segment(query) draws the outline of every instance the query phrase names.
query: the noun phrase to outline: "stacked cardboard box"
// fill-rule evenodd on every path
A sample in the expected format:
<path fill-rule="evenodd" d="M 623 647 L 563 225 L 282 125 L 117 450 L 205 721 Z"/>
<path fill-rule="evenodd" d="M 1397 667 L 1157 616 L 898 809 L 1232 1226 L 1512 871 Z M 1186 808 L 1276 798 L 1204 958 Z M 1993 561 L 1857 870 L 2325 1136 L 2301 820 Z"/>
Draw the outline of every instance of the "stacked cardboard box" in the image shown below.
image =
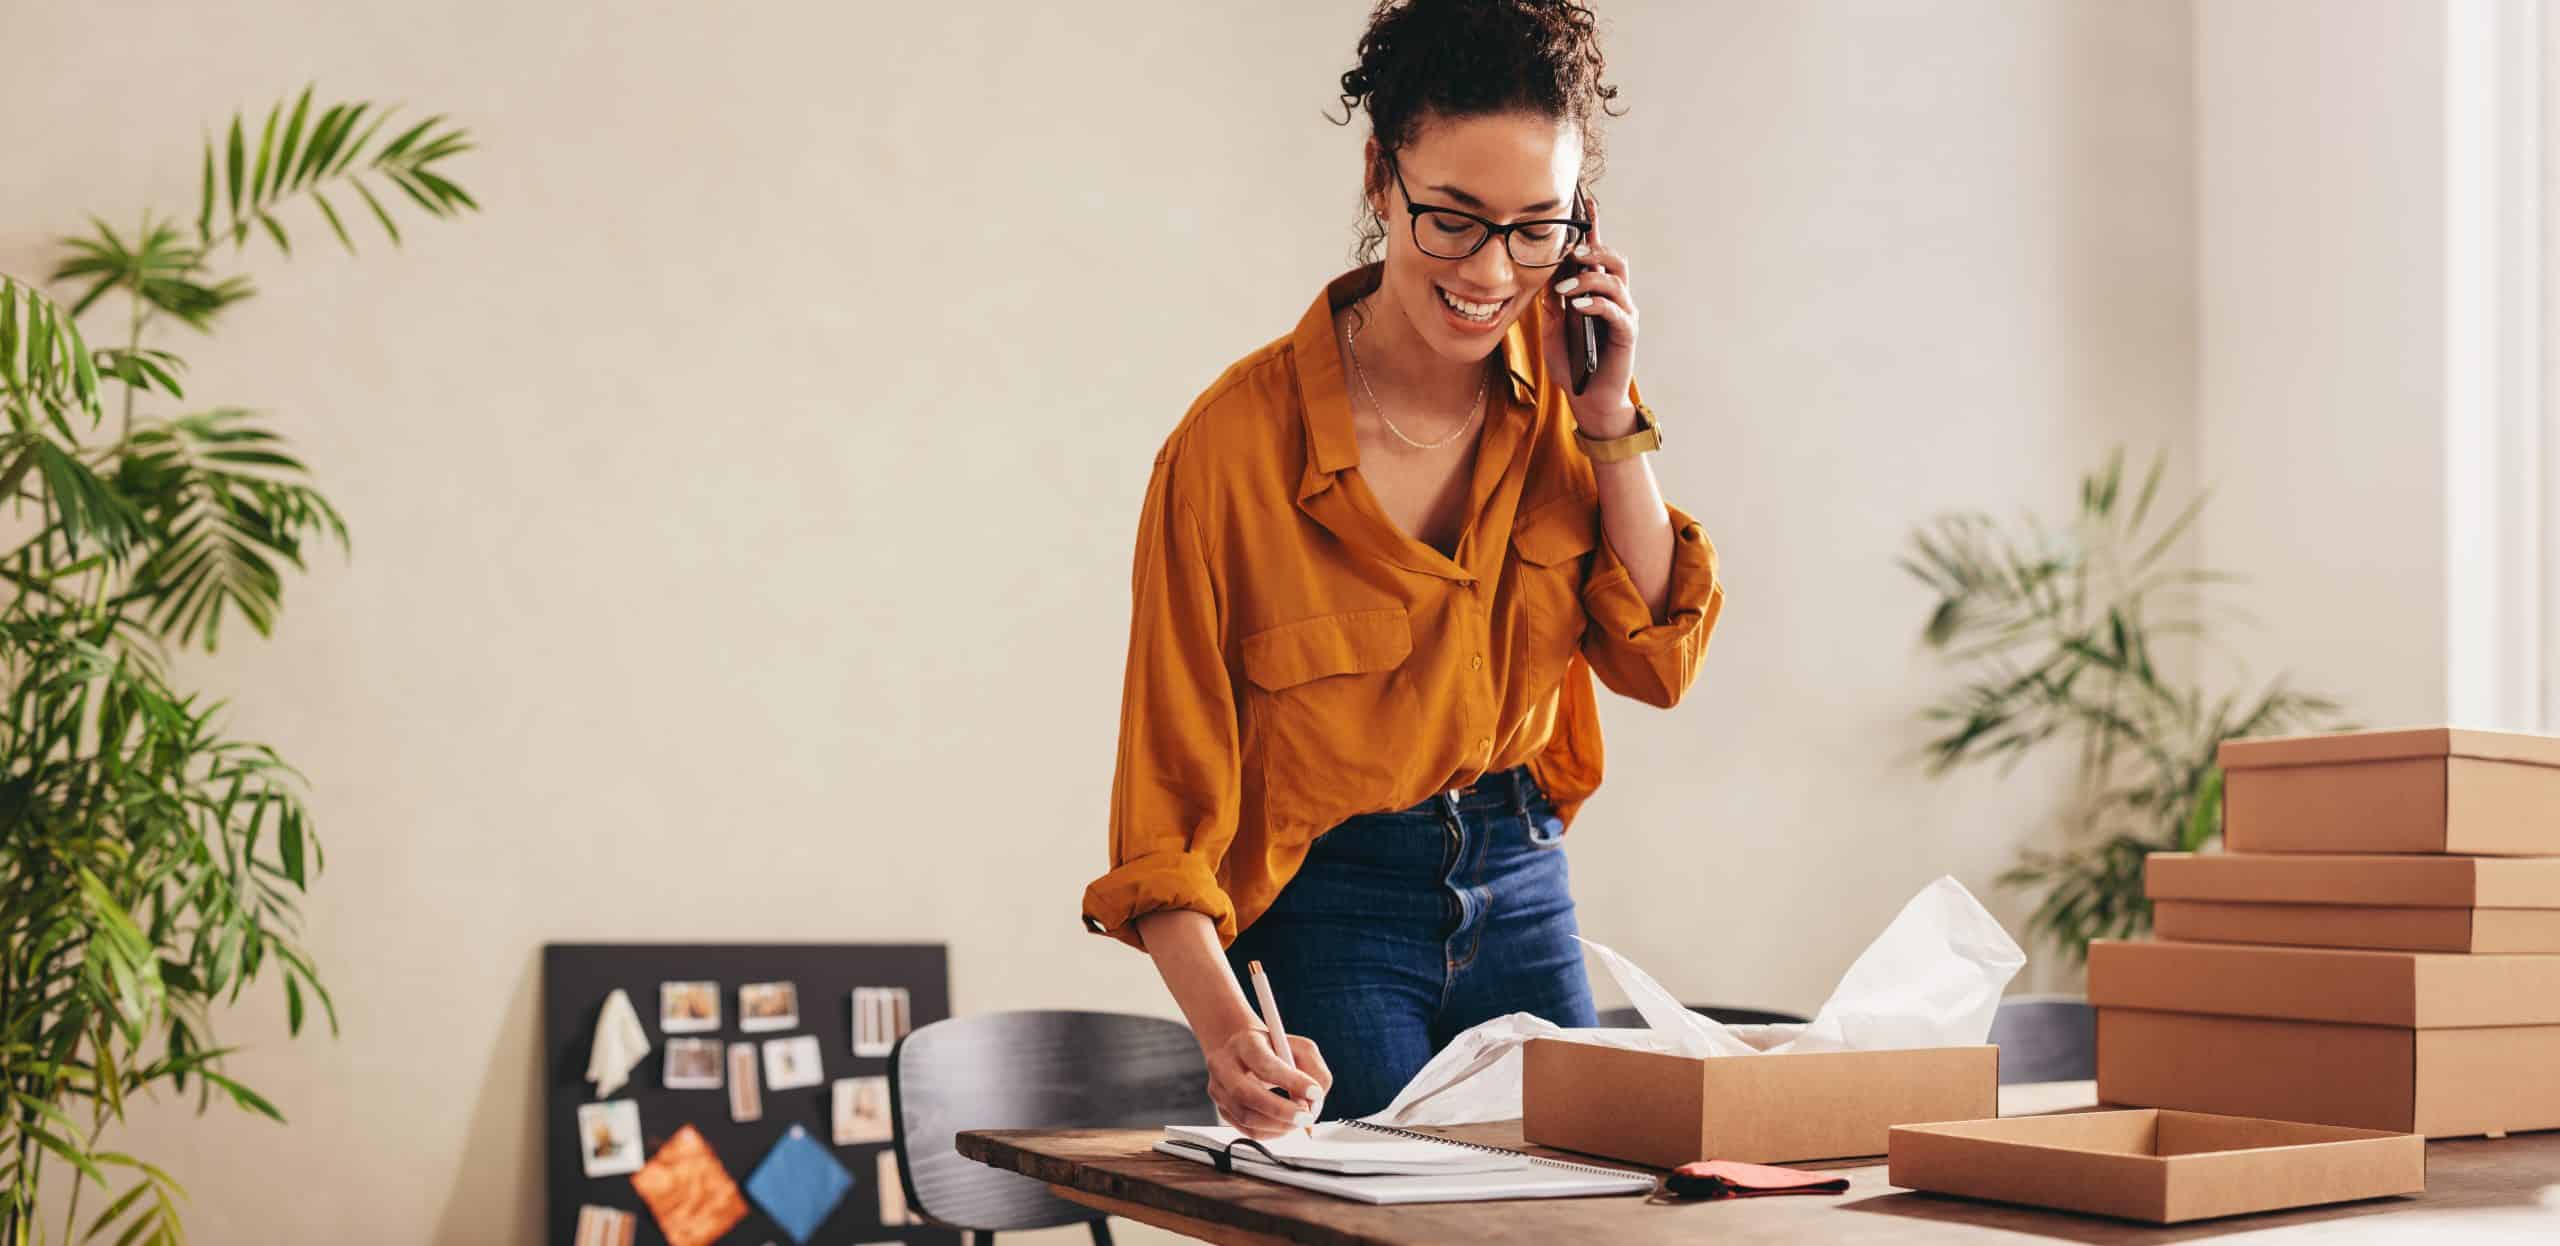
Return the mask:
<path fill-rule="evenodd" d="M 2092 945 L 2088 994 L 2098 1010 L 2098 1095 L 2103 1102 L 2457 1136 L 2560 1127 L 2560 780 L 2560 738 L 2439 728 L 2225 743 L 2225 854 L 2154 854 L 2147 866 L 2157 939 Z"/>

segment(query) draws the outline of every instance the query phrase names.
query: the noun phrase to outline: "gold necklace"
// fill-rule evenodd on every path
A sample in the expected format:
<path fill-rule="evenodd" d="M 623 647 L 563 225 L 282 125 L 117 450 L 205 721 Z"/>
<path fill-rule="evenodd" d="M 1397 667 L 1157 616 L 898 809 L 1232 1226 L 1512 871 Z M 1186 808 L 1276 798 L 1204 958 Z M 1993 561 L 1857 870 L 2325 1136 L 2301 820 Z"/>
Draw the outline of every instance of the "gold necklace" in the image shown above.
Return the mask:
<path fill-rule="evenodd" d="M 1360 318 L 1354 317 L 1351 325 L 1346 328 L 1346 351 L 1350 354 L 1357 377 L 1380 419 L 1394 436 L 1415 448 L 1428 451 L 1448 445 L 1467 432 L 1472 426 L 1481 410 L 1489 383 L 1489 372 L 1481 372 L 1479 390 L 1460 428 L 1438 441 L 1427 443 L 1416 440 L 1402 432 L 1387 414 L 1370 385 L 1356 351 L 1356 339 Z"/>

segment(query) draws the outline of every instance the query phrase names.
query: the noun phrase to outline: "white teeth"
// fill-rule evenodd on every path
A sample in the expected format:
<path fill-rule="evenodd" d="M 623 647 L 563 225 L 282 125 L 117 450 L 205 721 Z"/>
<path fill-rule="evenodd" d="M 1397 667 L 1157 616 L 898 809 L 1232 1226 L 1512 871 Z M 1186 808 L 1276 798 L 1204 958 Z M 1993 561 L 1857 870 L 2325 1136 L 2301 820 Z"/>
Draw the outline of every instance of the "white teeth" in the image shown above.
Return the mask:
<path fill-rule="evenodd" d="M 1490 320 L 1500 309 L 1501 303 L 1481 304 L 1468 303 L 1457 299 L 1447 291 L 1435 286 L 1436 290 L 1446 304 L 1466 318 L 1477 320 Z"/>

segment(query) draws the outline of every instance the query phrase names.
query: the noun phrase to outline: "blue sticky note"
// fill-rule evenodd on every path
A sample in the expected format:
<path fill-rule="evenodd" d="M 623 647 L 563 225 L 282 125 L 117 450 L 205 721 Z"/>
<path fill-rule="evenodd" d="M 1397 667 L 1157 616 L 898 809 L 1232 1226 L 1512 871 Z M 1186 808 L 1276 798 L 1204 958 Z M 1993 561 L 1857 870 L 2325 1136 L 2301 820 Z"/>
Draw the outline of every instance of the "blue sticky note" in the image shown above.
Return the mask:
<path fill-rule="evenodd" d="M 746 1194 L 797 1243 L 804 1243 L 841 1202 L 854 1184 L 853 1178 L 827 1148 L 808 1135 L 801 1126 L 795 1125 L 774 1145 L 744 1183 Z"/>

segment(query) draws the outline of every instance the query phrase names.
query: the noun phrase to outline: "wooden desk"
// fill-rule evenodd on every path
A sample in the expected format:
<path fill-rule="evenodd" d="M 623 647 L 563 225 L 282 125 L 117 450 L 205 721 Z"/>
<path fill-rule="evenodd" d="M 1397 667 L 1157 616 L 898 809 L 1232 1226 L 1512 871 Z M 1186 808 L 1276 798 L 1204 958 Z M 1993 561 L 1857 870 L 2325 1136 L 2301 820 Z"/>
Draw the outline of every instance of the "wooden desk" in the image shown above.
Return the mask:
<path fill-rule="evenodd" d="M 960 1154 L 1047 1182 L 1059 1196 L 1116 1215 L 1217 1243 L 1388 1246 L 1421 1243 L 1499 1244 L 1728 1242 L 1917 1243 L 2067 1242 L 2097 1244 L 2175 1242 L 2249 1232 L 2251 1244 L 2335 1241 L 2342 1227 L 2365 1231 L 2356 1240 L 2390 1239 L 2560 1242 L 2560 1132 L 2440 1142 L 2429 1145 L 2428 1191 L 2423 1195 L 2164 1227 L 1907 1192 L 1885 1184 L 1885 1166 L 1873 1161 L 1798 1165 L 1841 1172 L 1852 1184 L 1842 1196 L 1651 1204 L 1638 1196 L 1375 1207 L 1233 1174 L 1151 1151 L 1158 1131 L 994 1131 L 959 1133 Z M 2002 1087 L 2005 1116 L 2093 1106 L 2092 1082 Z M 1515 1121 L 1431 1130 L 1461 1139 L 1521 1147 L 1520 1125 Z M 1591 1157 L 1527 1147 L 1589 1163 Z"/>

